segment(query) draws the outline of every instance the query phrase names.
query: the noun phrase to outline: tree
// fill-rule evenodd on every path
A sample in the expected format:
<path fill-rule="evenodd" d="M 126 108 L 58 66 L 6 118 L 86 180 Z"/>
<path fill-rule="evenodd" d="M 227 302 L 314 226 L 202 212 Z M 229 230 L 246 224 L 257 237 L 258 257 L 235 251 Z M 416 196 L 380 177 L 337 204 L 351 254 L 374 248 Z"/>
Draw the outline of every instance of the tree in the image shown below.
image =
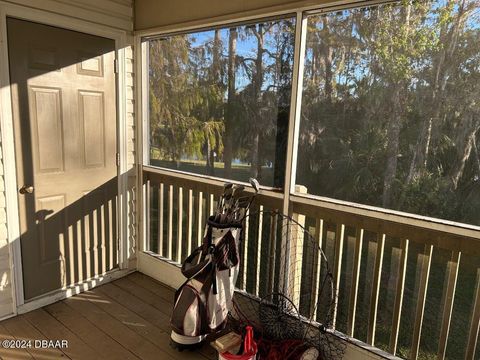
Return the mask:
<path fill-rule="evenodd" d="M 389 4 L 308 17 L 308 25 L 299 155 L 304 161 L 298 163 L 297 180 L 313 193 L 363 203 L 456 220 L 480 222 L 473 214 L 480 208 L 473 200 L 480 194 L 478 156 L 478 88 L 480 68 L 480 4 L 474 0 L 448 1 L 405 1 L 400 4 Z"/>
<path fill-rule="evenodd" d="M 433 126 L 439 121 L 441 113 L 441 105 L 445 98 L 445 89 L 448 78 L 455 65 L 455 54 L 459 38 L 468 16 L 475 7 L 474 2 L 471 2 L 468 8 L 465 0 L 461 0 L 458 5 L 458 10 L 454 10 L 458 1 L 453 0 L 449 0 L 446 6 L 442 7 L 439 11 L 439 24 L 440 28 L 439 33 L 438 45 L 436 53 L 432 54 L 432 66 L 430 78 L 430 97 L 429 101 L 430 105 L 429 114 L 425 116 L 411 163 L 409 172 L 406 183 L 409 184 L 418 179 L 426 169 L 431 140 Z"/>
<path fill-rule="evenodd" d="M 236 47 L 238 34 L 236 28 L 230 28 L 229 33 L 228 60 L 228 66 L 227 85 L 228 89 L 227 98 L 227 105 L 225 121 L 224 150 L 224 156 L 223 158 L 226 178 L 232 178 L 231 169 L 233 154 L 233 135 L 235 116 L 235 111 L 236 91 L 235 87 L 236 73 Z"/>
<path fill-rule="evenodd" d="M 150 126 L 152 144 L 157 146 L 161 153 L 161 157 L 173 161 L 178 162 L 184 152 L 198 154 L 200 137 L 199 127 L 195 118 L 191 116 L 191 111 L 198 99 L 198 92 L 188 84 L 192 82 L 185 70 L 188 65 L 188 59 L 190 43 L 188 37 L 176 37 L 172 38 L 152 41 L 149 44 L 149 52 Z"/>

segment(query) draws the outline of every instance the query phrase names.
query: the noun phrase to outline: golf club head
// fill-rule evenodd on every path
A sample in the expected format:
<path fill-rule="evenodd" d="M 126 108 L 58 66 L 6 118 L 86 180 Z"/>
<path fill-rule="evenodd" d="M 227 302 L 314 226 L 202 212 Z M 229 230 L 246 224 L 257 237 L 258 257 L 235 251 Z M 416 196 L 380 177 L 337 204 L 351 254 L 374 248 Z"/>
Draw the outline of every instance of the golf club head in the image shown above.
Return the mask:
<path fill-rule="evenodd" d="M 249 201 L 251 199 L 252 195 L 248 195 L 246 196 L 242 196 L 238 198 L 237 199 L 238 203 L 239 202 Z"/>
<path fill-rule="evenodd" d="M 234 187 L 232 196 L 234 197 L 237 196 L 243 192 L 245 188 L 243 185 L 239 185 Z"/>
<path fill-rule="evenodd" d="M 256 193 L 258 193 L 260 189 L 260 185 L 258 181 L 256 179 L 252 178 L 251 179 L 250 177 L 249 182 L 254 189 Z"/>
<path fill-rule="evenodd" d="M 234 190 L 233 184 L 232 186 L 230 186 L 224 189 L 224 191 L 223 195 L 225 198 L 232 195 Z"/>
<path fill-rule="evenodd" d="M 233 194 L 233 187 L 230 187 L 226 189 L 222 197 L 223 198 L 222 205 L 221 209 L 225 210 L 228 206 L 230 201 L 231 201 Z"/>
<path fill-rule="evenodd" d="M 238 208 L 246 208 L 250 205 L 250 201 L 248 200 L 244 200 L 246 201 L 242 201 L 238 202 Z"/>

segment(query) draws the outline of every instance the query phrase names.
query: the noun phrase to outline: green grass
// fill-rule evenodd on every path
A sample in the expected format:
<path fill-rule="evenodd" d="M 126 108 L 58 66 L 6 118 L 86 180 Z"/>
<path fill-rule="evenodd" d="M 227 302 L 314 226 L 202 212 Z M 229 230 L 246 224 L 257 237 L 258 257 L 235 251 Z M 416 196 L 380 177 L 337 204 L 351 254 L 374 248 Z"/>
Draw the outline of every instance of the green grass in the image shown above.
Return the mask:
<path fill-rule="evenodd" d="M 150 160 L 150 165 L 188 172 L 196 174 L 212 175 L 208 173 L 205 161 L 199 160 L 191 160 L 171 161 L 158 159 L 152 156 Z M 231 175 L 230 179 L 243 182 L 248 182 L 251 176 L 249 164 L 241 163 L 232 163 Z M 262 166 L 260 176 L 256 176 L 261 185 L 274 187 L 273 174 L 273 168 Z M 213 176 L 221 178 L 227 178 L 224 174 L 224 162 L 214 162 L 214 171 Z"/>

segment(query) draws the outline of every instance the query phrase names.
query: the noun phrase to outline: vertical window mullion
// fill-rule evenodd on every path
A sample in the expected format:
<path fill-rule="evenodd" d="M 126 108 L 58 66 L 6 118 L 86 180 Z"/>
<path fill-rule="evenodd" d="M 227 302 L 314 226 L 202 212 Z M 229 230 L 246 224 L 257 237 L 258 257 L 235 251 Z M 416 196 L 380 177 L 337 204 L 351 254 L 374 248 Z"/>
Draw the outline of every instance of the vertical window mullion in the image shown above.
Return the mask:
<path fill-rule="evenodd" d="M 293 73 L 288 132 L 285 173 L 283 207 L 282 212 L 286 215 L 292 215 L 292 208 L 290 202 L 290 194 L 294 191 L 295 185 L 297 154 L 297 150 L 299 131 L 301 98 L 302 96 L 303 74 L 307 25 L 307 18 L 303 16 L 303 12 L 297 12 L 295 27 L 295 44 L 293 66 Z M 290 235 L 290 231 L 287 227 L 287 231 L 282 234 L 281 248 L 286 249 L 286 255 L 280 259 L 280 269 L 290 269 L 290 249 L 288 245 Z M 288 272 L 280 273 L 279 288 L 286 292 L 289 287 L 289 277 Z M 285 220 L 284 226 L 289 227 L 289 223 Z"/>
<path fill-rule="evenodd" d="M 143 122 L 142 162 L 143 165 L 149 165 L 150 161 L 150 130 L 149 97 L 149 41 L 144 41 L 141 46 L 142 46 L 142 60 L 142 88 L 141 92 L 142 96 L 142 124 Z"/>
<path fill-rule="evenodd" d="M 295 187 L 297 160 L 297 155 L 299 131 L 301 112 L 301 106 L 303 82 L 303 76 L 305 55 L 307 26 L 307 17 L 303 15 L 302 11 L 297 12 L 295 27 L 295 49 L 294 51 L 292 88 L 288 130 L 287 149 L 286 160 L 284 190 L 284 194 L 283 213 L 287 215 L 291 214 L 290 201 L 290 194 L 294 193 Z"/>
<path fill-rule="evenodd" d="M 136 175 L 137 175 L 135 196 L 137 200 L 135 209 L 137 216 L 136 220 L 138 227 L 139 251 L 147 251 L 146 244 L 147 240 L 145 237 L 146 229 L 144 225 L 147 214 L 145 205 L 146 200 L 144 194 L 144 176 L 143 169 L 144 145 L 143 138 L 148 126 L 145 125 L 145 101 L 144 84 L 147 77 L 148 70 L 145 65 L 145 48 L 146 44 L 141 37 L 136 37 L 134 49 L 135 55 L 134 60 L 135 73 L 136 75 L 134 81 L 136 93 L 134 106 L 135 120 L 135 152 L 137 155 L 135 162 L 138 165 L 136 169 Z M 120 254 L 120 258 L 126 260 L 128 256 L 125 251 Z"/>

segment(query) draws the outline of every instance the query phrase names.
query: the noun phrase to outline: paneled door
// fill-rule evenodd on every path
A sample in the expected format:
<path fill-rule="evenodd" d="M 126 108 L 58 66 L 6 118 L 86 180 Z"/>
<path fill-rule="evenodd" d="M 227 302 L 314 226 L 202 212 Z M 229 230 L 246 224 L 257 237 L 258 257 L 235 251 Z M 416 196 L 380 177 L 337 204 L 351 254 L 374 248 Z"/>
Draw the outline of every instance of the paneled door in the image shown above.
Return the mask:
<path fill-rule="evenodd" d="M 117 223 L 116 219 L 117 193 L 115 66 L 115 44 L 113 40 L 17 19 L 7 18 L 10 75 L 15 138 L 24 295 L 26 301 L 89 279 L 117 267 Z"/>

